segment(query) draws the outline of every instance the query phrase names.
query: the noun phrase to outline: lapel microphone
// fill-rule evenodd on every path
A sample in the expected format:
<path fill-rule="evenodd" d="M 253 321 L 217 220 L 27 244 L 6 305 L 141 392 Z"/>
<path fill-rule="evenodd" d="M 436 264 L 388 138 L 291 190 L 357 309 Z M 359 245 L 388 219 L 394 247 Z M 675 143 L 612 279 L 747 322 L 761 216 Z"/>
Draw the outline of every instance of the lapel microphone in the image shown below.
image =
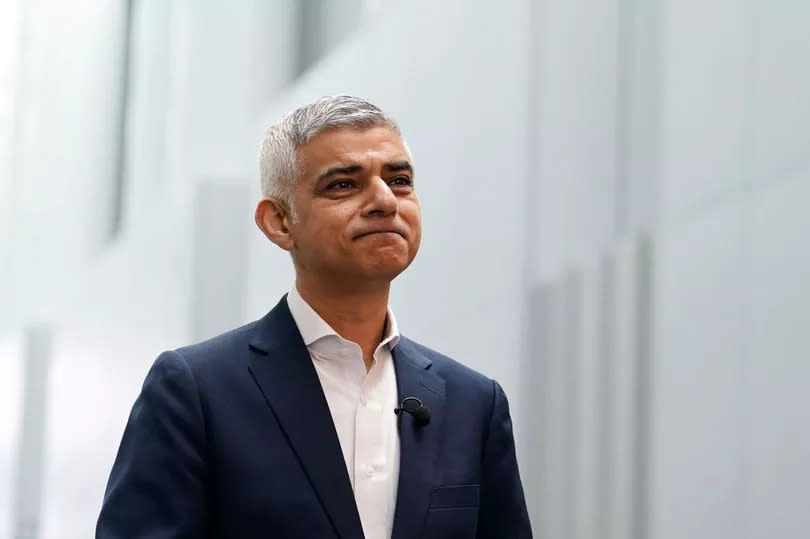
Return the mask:
<path fill-rule="evenodd" d="M 398 408 L 393 409 L 395 414 L 400 415 L 403 411 L 413 416 L 415 427 L 424 427 L 430 423 L 431 415 L 430 409 L 423 405 L 422 401 L 415 397 L 406 397 Z"/>

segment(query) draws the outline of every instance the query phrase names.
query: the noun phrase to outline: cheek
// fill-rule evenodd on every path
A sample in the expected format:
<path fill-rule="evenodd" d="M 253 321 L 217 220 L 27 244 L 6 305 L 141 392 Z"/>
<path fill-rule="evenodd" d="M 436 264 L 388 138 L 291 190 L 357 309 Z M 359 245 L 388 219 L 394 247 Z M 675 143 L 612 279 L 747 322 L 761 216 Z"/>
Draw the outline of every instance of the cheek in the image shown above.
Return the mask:
<path fill-rule="evenodd" d="M 415 232 L 411 242 L 410 243 L 410 252 L 409 254 L 412 261 L 415 257 L 420 247 L 421 243 L 421 228 L 418 228 Z"/>
<path fill-rule="evenodd" d="M 314 251 L 314 255 L 321 258 L 326 257 L 328 258 L 338 256 L 349 249 L 349 243 L 346 235 L 347 233 L 346 219 L 339 215 L 335 215 L 328 219 L 322 215 L 314 219 L 310 217 L 311 221 L 308 225 L 303 239 L 306 243 L 305 247 L 310 251 Z"/>
<path fill-rule="evenodd" d="M 400 213 L 410 228 L 414 239 L 418 243 L 421 236 L 421 216 L 419 204 L 417 200 L 409 201 L 401 207 Z"/>

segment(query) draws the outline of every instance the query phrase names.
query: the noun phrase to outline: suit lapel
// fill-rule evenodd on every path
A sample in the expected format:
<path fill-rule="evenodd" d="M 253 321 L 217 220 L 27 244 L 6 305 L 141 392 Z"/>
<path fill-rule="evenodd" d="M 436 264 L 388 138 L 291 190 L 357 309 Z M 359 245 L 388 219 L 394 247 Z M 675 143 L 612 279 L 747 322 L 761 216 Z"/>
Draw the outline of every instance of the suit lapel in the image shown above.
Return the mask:
<path fill-rule="evenodd" d="M 257 353 L 253 355 L 249 368 L 260 389 L 278 420 L 339 536 L 345 539 L 354 539 L 364 537 L 348 474 L 333 421 L 314 366 L 287 305 L 286 295 L 271 312 L 258 322 L 250 347 Z"/>
<path fill-rule="evenodd" d="M 445 393 L 445 380 L 428 370 L 432 363 L 409 341 L 403 337 L 393 351 L 400 403 L 405 397 L 417 397 L 431 410 L 431 422 L 423 427 L 415 427 L 411 416 L 407 414 L 400 415 L 399 422 L 400 444 L 400 473 L 392 539 L 409 539 L 420 537 L 428 511 L 432 489 L 439 486 L 435 466 L 444 423 Z"/>

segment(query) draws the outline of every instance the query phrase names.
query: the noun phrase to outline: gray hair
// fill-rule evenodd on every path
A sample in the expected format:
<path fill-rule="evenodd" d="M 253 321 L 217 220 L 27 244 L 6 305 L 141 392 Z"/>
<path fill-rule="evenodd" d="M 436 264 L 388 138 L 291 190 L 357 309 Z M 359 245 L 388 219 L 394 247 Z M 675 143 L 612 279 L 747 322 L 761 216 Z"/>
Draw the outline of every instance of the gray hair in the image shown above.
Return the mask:
<path fill-rule="evenodd" d="M 261 188 L 264 196 L 276 198 L 286 205 L 293 219 L 295 215 L 292 201 L 292 194 L 300 174 L 299 147 L 307 143 L 319 133 L 332 128 L 367 128 L 379 126 L 388 126 L 400 135 L 400 129 L 394 120 L 375 105 L 357 97 L 347 95 L 324 96 L 311 103 L 300 107 L 287 114 L 283 119 L 268 129 L 261 145 L 260 160 Z"/>

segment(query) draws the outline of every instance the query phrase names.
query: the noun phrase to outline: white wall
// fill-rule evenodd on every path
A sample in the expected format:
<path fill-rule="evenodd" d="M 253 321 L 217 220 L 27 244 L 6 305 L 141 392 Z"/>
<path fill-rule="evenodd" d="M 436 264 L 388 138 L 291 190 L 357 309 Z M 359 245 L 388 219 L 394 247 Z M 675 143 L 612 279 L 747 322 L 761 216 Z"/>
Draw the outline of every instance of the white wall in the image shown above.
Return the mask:
<path fill-rule="evenodd" d="M 660 253 L 656 291 L 659 317 L 657 326 L 652 473 L 653 527 L 654 537 L 695 537 L 800 538 L 810 533 L 810 519 L 803 503 L 810 497 L 810 434 L 799 426 L 807 422 L 810 399 L 804 390 L 810 381 L 810 341 L 806 332 L 810 294 L 806 281 L 810 256 L 803 235 L 810 225 L 805 206 L 810 192 L 810 72 L 802 66 L 810 53 L 810 37 L 800 21 L 808 19 L 808 6 L 800 2 L 677 2 L 667 2 L 662 108 Z"/>
<path fill-rule="evenodd" d="M 397 3 L 357 13 L 344 41 L 288 87 L 300 64 L 297 2 L 135 2 L 123 226 L 119 240 L 95 252 L 110 180 L 110 125 L 115 114 L 117 30 L 123 3 L 71 5 L 87 26 L 68 26 L 47 0 L 28 7 L 29 45 L 21 83 L 29 92 L 15 133 L 14 224 L 8 256 L 14 258 L 0 291 L 14 309 L 0 309 L 2 380 L 22 378 L 17 341 L 23 327 L 43 321 L 53 328 L 43 488 L 43 537 L 89 537 L 124 422 L 149 365 L 160 351 L 263 315 L 293 281 L 290 261 L 255 229 L 249 207 L 258 194 L 257 152 L 264 128 L 289 109 L 321 94 L 356 93 L 377 102 L 400 121 L 415 158 L 426 233 L 415 265 L 396 281 L 392 300 L 404 333 L 500 380 L 510 396 L 528 502 L 538 537 L 621 539 L 806 537 L 810 529 L 807 511 L 810 436 L 801 426 L 808 422 L 810 262 L 803 231 L 810 229 L 805 204 L 810 194 L 810 96 L 808 9 L 801 1 L 708 0 L 514 1 L 497 4 L 465 1 Z M 14 384 L 1 396 L 0 470 L 13 470 L 20 408 Z M 1 476 L 0 535 L 12 494 Z M 228 307 L 201 317 L 194 308 L 223 302 Z M 239 264 L 215 256 L 224 248 Z M 210 281 L 229 285 L 210 294 Z"/>
<path fill-rule="evenodd" d="M 15 316 L 4 309 L 0 316 L 9 324 L 18 316 L 35 317 L 50 308 L 27 301 L 30 296 L 55 294 L 70 283 L 83 263 L 103 249 L 110 228 L 117 142 L 118 115 L 121 97 L 121 59 L 124 48 L 122 32 L 124 12 L 122 3 L 85 0 L 72 4 L 42 0 L 26 3 L 23 8 L 20 55 L 12 161 L 10 169 L 15 174 L 11 182 L 13 232 L 7 264 L 8 277 L 1 285 L 3 294 L 14 307 Z M 53 272 L 53 260 L 58 260 L 63 273 Z"/>

